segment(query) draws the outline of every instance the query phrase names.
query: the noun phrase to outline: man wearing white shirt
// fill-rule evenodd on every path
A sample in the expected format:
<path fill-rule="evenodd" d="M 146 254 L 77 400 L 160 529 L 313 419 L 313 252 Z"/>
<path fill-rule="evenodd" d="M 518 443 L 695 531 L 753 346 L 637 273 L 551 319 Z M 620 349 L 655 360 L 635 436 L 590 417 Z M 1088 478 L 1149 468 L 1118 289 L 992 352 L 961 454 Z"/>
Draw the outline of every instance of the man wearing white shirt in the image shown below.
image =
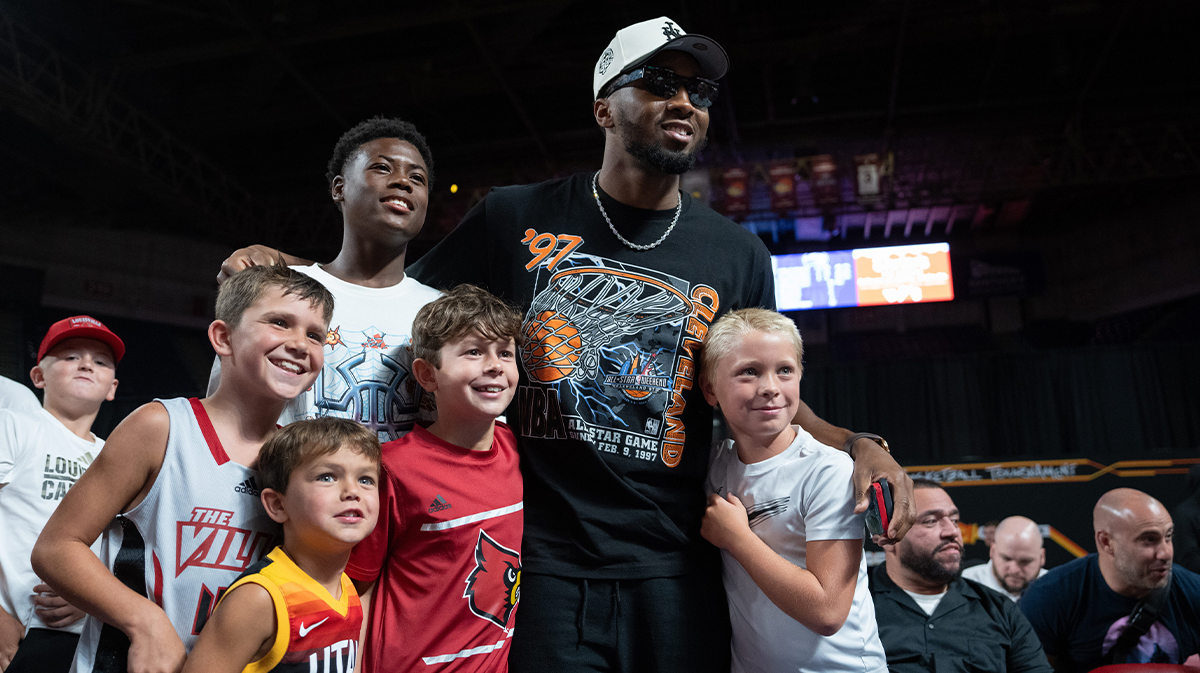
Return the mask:
<path fill-rule="evenodd" d="M 1045 553 L 1042 534 L 1034 521 L 1022 516 L 1013 516 L 1002 520 L 996 529 L 988 563 L 965 569 L 962 574 L 964 578 L 976 581 L 993 590 L 1008 596 L 1013 602 L 1017 601 L 1033 581 L 1045 574 Z"/>

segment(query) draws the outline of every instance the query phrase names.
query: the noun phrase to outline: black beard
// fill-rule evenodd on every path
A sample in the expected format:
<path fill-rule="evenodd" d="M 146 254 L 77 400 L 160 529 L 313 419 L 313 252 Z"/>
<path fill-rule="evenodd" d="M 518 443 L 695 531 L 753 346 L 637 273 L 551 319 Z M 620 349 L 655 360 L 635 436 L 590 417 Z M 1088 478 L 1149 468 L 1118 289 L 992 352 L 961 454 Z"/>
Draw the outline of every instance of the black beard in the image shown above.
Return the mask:
<path fill-rule="evenodd" d="M 693 168 L 696 162 L 696 152 L 670 151 L 658 145 L 629 140 L 626 144 L 625 149 L 629 154 L 643 163 L 665 174 L 672 175 L 680 175 L 687 172 Z M 697 151 L 703 147 L 703 142 Z"/>
<path fill-rule="evenodd" d="M 958 578 L 961 573 L 961 560 L 954 568 L 949 568 L 937 561 L 934 556 L 942 547 L 936 549 L 928 555 L 921 555 L 916 552 L 908 545 L 900 545 L 898 549 L 898 559 L 911 571 L 930 582 L 937 584 L 949 584 Z"/>

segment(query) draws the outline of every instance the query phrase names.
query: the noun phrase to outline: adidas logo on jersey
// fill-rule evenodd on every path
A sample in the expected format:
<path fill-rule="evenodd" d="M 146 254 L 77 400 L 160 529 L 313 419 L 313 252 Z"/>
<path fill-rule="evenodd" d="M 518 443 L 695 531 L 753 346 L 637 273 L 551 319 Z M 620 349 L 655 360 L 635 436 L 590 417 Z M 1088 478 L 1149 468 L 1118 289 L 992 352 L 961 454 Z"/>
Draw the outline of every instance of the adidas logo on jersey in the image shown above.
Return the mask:
<path fill-rule="evenodd" d="M 247 494 L 257 498 L 260 496 L 260 490 L 253 476 L 234 487 L 235 492 Z"/>
<path fill-rule="evenodd" d="M 453 506 L 445 500 L 439 493 L 428 508 L 428 513 L 435 513 L 449 509 Z"/>

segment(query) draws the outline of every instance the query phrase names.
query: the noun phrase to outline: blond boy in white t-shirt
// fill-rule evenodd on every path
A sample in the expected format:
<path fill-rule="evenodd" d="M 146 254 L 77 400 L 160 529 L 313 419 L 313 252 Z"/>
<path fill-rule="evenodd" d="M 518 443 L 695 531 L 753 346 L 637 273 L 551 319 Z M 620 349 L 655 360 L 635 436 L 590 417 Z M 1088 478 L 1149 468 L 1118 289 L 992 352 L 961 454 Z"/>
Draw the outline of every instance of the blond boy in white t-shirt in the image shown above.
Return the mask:
<path fill-rule="evenodd" d="M 723 578 L 728 599 L 733 634 L 731 648 L 733 672 L 778 673 L 786 671 L 855 671 L 881 673 L 887 668 L 868 589 L 862 552 L 864 519 L 853 512 L 852 461 L 845 453 L 820 443 L 799 426 L 791 425 L 799 403 L 802 343 L 795 325 L 785 316 L 763 309 L 744 309 L 726 314 L 709 329 L 702 354 L 701 386 L 707 401 L 722 411 L 732 438 L 713 447 L 708 478 L 709 505 L 702 523 L 702 535 L 722 550 Z"/>
<path fill-rule="evenodd" d="M 104 442 L 90 431 L 103 401 L 113 399 L 117 385 L 114 369 L 126 350 L 122 341 L 99 321 L 88 316 L 76 316 L 56 322 L 45 335 L 38 352 L 38 364 L 29 372 L 35 387 L 44 390 L 43 407 L 0 409 L 0 537 L 4 542 L 0 546 L 0 671 L 67 672 L 82 625 L 83 612 L 65 602 L 38 578 L 31 565 L 30 554 L 40 532 L 64 496 L 102 448 Z"/>

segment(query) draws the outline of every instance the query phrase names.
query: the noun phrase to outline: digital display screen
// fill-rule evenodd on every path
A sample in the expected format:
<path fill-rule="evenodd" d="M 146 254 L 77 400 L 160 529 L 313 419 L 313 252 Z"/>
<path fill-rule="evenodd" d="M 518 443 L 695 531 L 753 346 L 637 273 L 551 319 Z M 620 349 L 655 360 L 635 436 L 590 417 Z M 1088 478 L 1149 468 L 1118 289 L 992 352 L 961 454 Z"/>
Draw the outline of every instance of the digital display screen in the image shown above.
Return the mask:
<path fill-rule="evenodd" d="M 948 242 L 913 245 L 880 247 L 828 252 L 817 252 L 772 256 L 777 307 L 781 311 L 945 301 L 954 299 Z"/>

